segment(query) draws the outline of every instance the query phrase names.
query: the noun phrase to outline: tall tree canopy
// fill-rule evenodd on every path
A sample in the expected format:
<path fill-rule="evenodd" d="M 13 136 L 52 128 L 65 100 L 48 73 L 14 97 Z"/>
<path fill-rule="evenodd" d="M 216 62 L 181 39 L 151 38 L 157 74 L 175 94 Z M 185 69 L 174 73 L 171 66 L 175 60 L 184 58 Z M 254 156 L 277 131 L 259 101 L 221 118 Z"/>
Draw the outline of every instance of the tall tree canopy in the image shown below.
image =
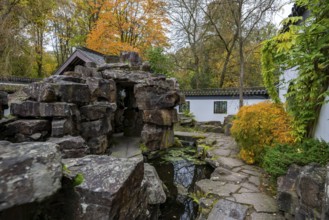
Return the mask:
<path fill-rule="evenodd" d="M 167 42 L 165 25 L 169 24 L 169 19 L 166 17 L 165 2 L 160 0 L 111 0 L 104 3 L 101 8 L 98 20 L 97 20 L 93 29 L 88 36 L 87 41 L 87 46 L 100 52 L 107 54 L 118 54 L 122 51 L 136 51 L 144 54 L 149 47 L 156 46 L 166 46 Z"/>

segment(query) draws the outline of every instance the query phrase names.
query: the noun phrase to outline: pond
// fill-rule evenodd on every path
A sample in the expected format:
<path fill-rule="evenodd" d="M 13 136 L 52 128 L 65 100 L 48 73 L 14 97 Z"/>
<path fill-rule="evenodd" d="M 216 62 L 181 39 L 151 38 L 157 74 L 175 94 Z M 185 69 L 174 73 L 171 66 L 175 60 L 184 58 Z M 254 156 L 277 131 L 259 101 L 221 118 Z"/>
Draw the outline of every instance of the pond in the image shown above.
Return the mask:
<path fill-rule="evenodd" d="M 185 147 L 168 149 L 167 151 L 161 151 L 158 157 L 147 161 L 155 167 L 160 178 L 167 188 L 167 199 L 165 203 L 160 206 L 161 215 L 160 215 L 159 219 L 164 220 L 180 219 L 181 220 L 192 220 L 196 218 L 198 214 L 198 205 L 190 196 L 194 191 L 195 182 L 200 181 L 198 180 L 209 178 L 213 170 L 214 169 L 198 158 L 197 153 L 197 148 L 194 146 L 187 146 Z"/>

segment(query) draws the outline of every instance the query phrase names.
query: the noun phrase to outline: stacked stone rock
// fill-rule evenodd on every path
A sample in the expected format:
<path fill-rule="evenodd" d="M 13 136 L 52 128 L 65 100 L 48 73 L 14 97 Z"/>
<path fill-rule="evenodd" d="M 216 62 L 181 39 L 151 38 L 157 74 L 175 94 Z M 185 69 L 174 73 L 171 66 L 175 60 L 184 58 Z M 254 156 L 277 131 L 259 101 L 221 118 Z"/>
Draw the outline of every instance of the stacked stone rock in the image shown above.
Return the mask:
<path fill-rule="evenodd" d="M 2 118 L 4 114 L 4 110 L 8 108 L 8 94 L 6 92 L 0 91 L 0 119 Z"/>
<path fill-rule="evenodd" d="M 35 215 L 52 219 L 146 219 L 153 218 L 149 210 L 155 208 L 166 199 L 161 183 L 154 169 L 144 165 L 142 157 L 130 158 L 117 158 L 105 155 L 85 155 L 88 154 L 105 154 L 113 133 L 117 125 L 115 119 L 118 112 L 118 89 L 124 90 L 129 98 L 124 108 L 125 119 L 123 127 L 125 136 L 141 136 L 142 141 L 150 150 L 154 150 L 168 147 L 173 144 L 173 125 L 177 120 L 177 115 L 174 107 L 183 99 L 180 94 L 175 80 L 166 78 L 162 76 L 154 76 L 150 73 L 138 69 L 146 67 L 122 63 L 107 64 L 98 68 L 93 64 L 87 62 L 86 66 L 76 66 L 74 71 L 66 72 L 62 75 L 52 76 L 42 81 L 31 84 L 26 90 L 28 97 L 25 101 L 11 104 L 11 112 L 16 118 L 0 122 L 0 140 L 6 140 L 0 142 L 0 173 L 3 181 L 0 181 L 0 219 L 35 219 Z M 80 173 L 84 175 L 84 182 L 78 186 L 74 187 L 74 176 Z M 64 163 L 68 170 L 61 168 Z"/>
<path fill-rule="evenodd" d="M 177 120 L 177 114 L 174 107 L 183 101 L 175 79 L 167 79 L 163 76 L 154 76 L 149 72 L 136 70 L 136 65 L 122 63 L 106 64 L 97 68 L 94 64 L 89 63 L 85 66 L 76 66 L 74 71 L 66 72 L 62 75 L 54 75 L 40 82 L 32 83 L 25 91 L 28 95 L 28 100 L 11 104 L 11 114 L 17 117 L 17 120 L 1 125 L 5 129 L 0 138 L 14 142 L 35 141 L 49 141 L 60 145 L 64 158 L 81 157 L 89 153 L 94 154 L 104 154 L 108 148 L 112 133 L 116 125 L 115 120 L 117 112 L 117 87 L 125 91 L 130 98 L 124 109 L 125 119 L 123 123 L 125 136 L 141 136 L 143 142 L 150 151 L 169 147 L 174 144 L 173 125 Z"/>

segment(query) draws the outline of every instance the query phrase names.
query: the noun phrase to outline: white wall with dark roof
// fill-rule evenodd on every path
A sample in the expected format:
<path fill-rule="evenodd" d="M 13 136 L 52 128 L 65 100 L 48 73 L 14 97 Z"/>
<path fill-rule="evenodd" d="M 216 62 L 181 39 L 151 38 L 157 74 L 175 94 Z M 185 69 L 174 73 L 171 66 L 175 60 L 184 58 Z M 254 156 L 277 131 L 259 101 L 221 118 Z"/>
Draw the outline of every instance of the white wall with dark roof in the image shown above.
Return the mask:
<path fill-rule="evenodd" d="M 195 117 L 196 121 L 202 122 L 211 121 L 219 121 L 224 122 L 224 118 L 229 115 L 236 115 L 239 109 L 239 99 L 235 98 L 235 99 L 220 98 L 212 97 L 186 97 L 186 101 L 190 102 L 190 111 Z M 217 101 L 227 101 L 227 112 L 226 114 L 222 114 L 214 113 L 214 102 Z M 245 99 L 244 101 L 244 105 L 252 105 L 269 99 L 261 98 L 263 99 Z"/>

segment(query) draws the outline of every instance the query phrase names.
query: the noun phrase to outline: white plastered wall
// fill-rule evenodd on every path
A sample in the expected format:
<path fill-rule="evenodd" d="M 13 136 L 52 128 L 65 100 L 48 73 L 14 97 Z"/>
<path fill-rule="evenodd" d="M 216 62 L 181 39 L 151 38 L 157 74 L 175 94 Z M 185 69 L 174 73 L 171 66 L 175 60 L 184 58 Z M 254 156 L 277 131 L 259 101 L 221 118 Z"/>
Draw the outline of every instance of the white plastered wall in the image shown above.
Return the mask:
<path fill-rule="evenodd" d="M 224 118 L 228 115 L 232 115 L 237 114 L 237 113 L 239 109 L 239 99 L 229 99 L 211 98 L 199 97 L 201 98 L 195 97 L 186 97 L 186 101 L 190 101 L 190 112 L 194 114 L 196 121 L 202 122 L 209 121 L 219 121 L 224 122 Z M 225 114 L 220 114 L 214 113 L 214 102 L 217 101 L 227 101 L 227 113 Z M 250 105 L 258 103 L 267 100 L 267 99 L 263 98 L 265 99 L 245 99 L 244 101 L 244 105 Z"/>

